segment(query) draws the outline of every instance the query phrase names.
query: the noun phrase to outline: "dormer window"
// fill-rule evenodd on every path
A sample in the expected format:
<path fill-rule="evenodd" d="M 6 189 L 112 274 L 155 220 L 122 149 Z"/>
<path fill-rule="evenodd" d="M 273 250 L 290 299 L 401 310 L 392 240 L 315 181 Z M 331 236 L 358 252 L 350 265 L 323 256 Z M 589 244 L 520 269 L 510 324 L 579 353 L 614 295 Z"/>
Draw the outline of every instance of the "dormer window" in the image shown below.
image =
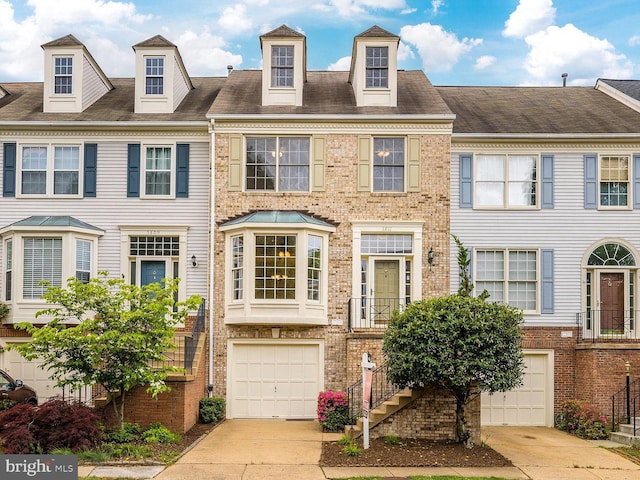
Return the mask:
<path fill-rule="evenodd" d="M 54 94 L 72 94 L 72 65 L 73 57 L 55 57 L 54 72 Z"/>
<path fill-rule="evenodd" d="M 164 57 L 145 57 L 145 64 L 146 66 L 145 75 L 146 88 L 144 92 L 148 95 L 164 95 Z"/>
<path fill-rule="evenodd" d="M 294 46 L 272 46 L 272 65 L 271 69 L 272 73 L 271 80 L 272 87 L 294 87 Z"/>
<path fill-rule="evenodd" d="M 388 46 L 382 47 L 366 47 L 366 88 L 388 88 L 388 75 L 389 59 Z"/>

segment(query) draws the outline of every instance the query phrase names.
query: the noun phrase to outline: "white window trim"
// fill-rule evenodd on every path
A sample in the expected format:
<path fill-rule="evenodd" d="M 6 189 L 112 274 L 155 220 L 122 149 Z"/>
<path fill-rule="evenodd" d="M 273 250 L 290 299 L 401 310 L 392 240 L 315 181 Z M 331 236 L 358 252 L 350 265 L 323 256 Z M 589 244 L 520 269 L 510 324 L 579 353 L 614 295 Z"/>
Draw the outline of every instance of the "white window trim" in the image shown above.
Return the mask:
<path fill-rule="evenodd" d="M 75 94 L 75 82 L 74 80 L 76 67 L 75 55 L 53 55 L 52 64 L 52 75 L 51 94 L 57 97 L 73 97 Z M 71 59 L 71 68 L 72 70 L 71 75 L 63 74 L 65 75 L 60 75 L 56 74 L 56 59 L 63 58 Z M 71 93 L 56 93 L 55 89 L 56 87 L 56 77 L 71 77 Z"/>
<path fill-rule="evenodd" d="M 422 273 L 425 266 L 423 263 L 423 232 L 424 222 L 352 222 L 352 231 L 353 235 L 352 248 L 352 298 L 361 298 L 361 240 L 363 234 L 407 234 L 412 235 L 412 272 L 411 299 L 415 300 L 423 298 L 422 287 Z M 406 258 L 409 256 L 397 255 L 393 256 Z M 401 290 L 402 295 L 404 298 L 404 290 Z"/>
<path fill-rule="evenodd" d="M 364 83 L 363 83 L 365 91 L 389 91 L 391 87 L 390 86 L 391 81 L 390 76 L 390 65 L 391 61 L 390 54 L 390 49 L 388 45 L 365 45 L 364 50 L 365 61 L 364 70 Z M 370 68 L 377 70 L 381 70 L 383 68 L 368 67 L 366 63 L 367 63 L 367 48 L 387 48 L 387 67 L 385 68 L 387 72 L 387 86 L 367 86 L 367 74 Z"/>
<path fill-rule="evenodd" d="M 151 225 L 146 227 L 134 226 L 119 226 L 120 234 L 120 271 L 126 283 L 132 283 L 130 265 L 133 258 L 136 258 L 137 272 L 140 272 L 140 262 L 142 259 L 147 260 L 165 260 L 167 266 L 166 273 L 168 277 L 172 276 L 173 270 L 171 259 L 176 258 L 169 256 L 130 256 L 130 237 L 134 236 L 153 237 L 166 237 L 175 236 L 179 237 L 178 276 L 181 280 L 178 287 L 178 301 L 185 301 L 187 297 L 187 293 L 188 281 L 187 282 L 188 266 L 192 264 L 188 257 L 188 226 L 157 226 Z"/>
<path fill-rule="evenodd" d="M 537 153 L 508 151 L 507 153 L 503 152 L 499 153 L 493 152 L 482 152 L 476 153 L 473 157 L 473 210 L 541 210 L 541 204 L 542 187 L 541 178 L 541 155 Z M 536 158 L 536 205 L 526 206 L 515 206 L 507 205 L 509 198 L 509 189 L 508 170 L 509 164 L 508 160 L 510 156 L 530 156 Z M 477 181 L 478 167 L 478 163 L 477 158 L 480 156 L 499 156 L 504 157 L 504 188 L 503 193 L 504 202 L 503 206 L 478 206 L 476 201 L 477 183 L 483 183 Z"/>
<path fill-rule="evenodd" d="M 270 48 L 270 59 L 269 57 L 270 65 L 270 80 L 269 84 L 271 89 L 280 90 L 291 90 L 295 89 L 295 72 L 296 64 L 295 66 L 296 52 L 295 45 L 283 44 L 273 44 Z M 292 48 L 293 56 L 293 65 L 290 67 L 284 67 L 276 65 L 273 61 L 273 54 L 274 48 Z M 292 74 L 292 85 L 288 86 L 284 85 L 275 85 L 273 79 L 273 71 L 278 68 L 286 68 L 291 70 Z"/>
<path fill-rule="evenodd" d="M 18 145 L 17 151 L 16 168 L 17 172 L 16 179 L 16 196 L 19 198 L 83 198 L 84 194 L 84 146 L 79 143 L 37 143 L 23 143 Z M 55 147 L 77 147 L 79 151 L 78 186 L 78 194 L 54 194 L 54 157 Z M 47 147 L 46 192 L 45 194 L 22 194 L 22 173 L 23 149 L 26 147 Z"/>
<path fill-rule="evenodd" d="M 597 192 L 596 190 L 598 210 L 616 211 L 627 211 L 633 209 L 633 193 L 634 189 L 633 184 L 633 155 L 626 153 L 609 153 L 605 154 L 598 154 L 597 165 Z M 626 157 L 628 164 L 627 196 L 627 205 L 621 206 L 607 206 L 601 204 L 602 162 L 603 157 Z"/>
<path fill-rule="evenodd" d="M 163 98 L 167 98 L 167 91 L 168 87 L 167 83 L 167 70 L 168 66 L 167 57 L 163 55 L 145 55 L 143 58 L 143 73 L 144 77 L 143 90 L 143 96 L 146 97 L 161 99 Z M 163 59 L 163 75 L 147 75 L 147 59 Z M 162 78 L 162 93 L 147 93 L 147 78 Z"/>
<path fill-rule="evenodd" d="M 371 193 L 376 194 L 398 194 L 407 193 L 408 177 L 408 144 L 407 137 L 402 135 L 371 135 L 371 154 L 370 171 L 371 179 L 370 177 Z M 376 156 L 375 147 L 375 139 L 384 139 L 385 138 L 403 139 L 403 145 L 404 158 L 403 163 L 403 189 L 398 191 L 390 190 L 375 190 L 375 160 Z"/>
<path fill-rule="evenodd" d="M 472 257 L 473 259 L 474 291 L 473 293 L 476 297 L 482 293 L 477 287 L 477 275 L 478 269 L 477 265 L 478 251 L 500 251 L 505 253 L 504 258 L 504 265 L 505 269 L 503 282 L 504 286 L 503 294 L 504 300 L 504 304 L 509 305 L 508 300 L 508 268 L 509 252 L 516 251 L 521 251 L 536 252 L 536 278 L 535 282 L 536 286 L 536 310 L 523 310 L 523 314 L 528 315 L 538 315 L 541 311 L 541 286 L 542 282 L 541 275 L 541 249 L 532 247 L 499 247 L 483 246 L 474 248 Z M 490 296 L 487 301 L 492 301 Z"/>
<path fill-rule="evenodd" d="M 176 154 L 177 149 L 176 144 L 157 144 L 145 144 L 141 145 L 140 172 L 140 199 L 175 199 L 176 187 L 176 171 L 177 167 Z M 160 195 L 146 194 L 146 158 L 148 148 L 171 148 L 170 186 L 170 193 L 167 195 Z"/>

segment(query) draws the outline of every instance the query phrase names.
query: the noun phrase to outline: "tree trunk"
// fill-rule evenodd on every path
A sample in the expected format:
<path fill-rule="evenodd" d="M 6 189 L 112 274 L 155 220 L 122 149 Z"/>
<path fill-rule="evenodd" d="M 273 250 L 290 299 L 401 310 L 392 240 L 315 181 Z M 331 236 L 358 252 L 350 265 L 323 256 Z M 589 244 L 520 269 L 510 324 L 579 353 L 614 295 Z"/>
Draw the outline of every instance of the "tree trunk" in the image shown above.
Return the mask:
<path fill-rule="evenodd" d="M 463 443 L 469 448 L 473 447 L 473 442 L 471 440 L 471 434 L 467 428 L 466 421 L 466 406 L 468 397 L 464 396 L 456 396 L 456 441 L 459 443 Z"/>

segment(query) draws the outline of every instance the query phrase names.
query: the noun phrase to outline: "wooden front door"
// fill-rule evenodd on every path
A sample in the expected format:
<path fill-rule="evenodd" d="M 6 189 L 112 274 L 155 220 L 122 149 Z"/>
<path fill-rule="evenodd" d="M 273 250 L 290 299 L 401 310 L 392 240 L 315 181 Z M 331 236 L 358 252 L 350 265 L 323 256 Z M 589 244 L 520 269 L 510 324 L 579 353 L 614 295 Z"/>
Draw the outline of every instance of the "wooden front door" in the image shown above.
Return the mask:
<path fill-rule="evenodd" d="M 599 285 L 600 293 L 600 332 L 602 335 L 613 334 L 623 334 L 625 330 L 625 288 L 624 273 L 620 272 L 601 272 Z"/>

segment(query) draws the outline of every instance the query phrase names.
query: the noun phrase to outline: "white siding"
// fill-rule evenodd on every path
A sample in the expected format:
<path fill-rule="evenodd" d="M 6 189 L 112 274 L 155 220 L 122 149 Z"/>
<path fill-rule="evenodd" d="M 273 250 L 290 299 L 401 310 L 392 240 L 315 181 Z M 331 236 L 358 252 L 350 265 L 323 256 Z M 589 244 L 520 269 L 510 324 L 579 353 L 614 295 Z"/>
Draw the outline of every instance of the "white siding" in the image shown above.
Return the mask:
<path fill-rule="evenodd" d="M 179 63 L 176 58 L 174 58 L 173 93 L 174 91 L 173 108 L 174 112 L 179 105 L 187 94 L 189 90 L 187 82 L 182 73 Z"/>
<path fill-rule="evenodd" d="M 525 152 L 540 154 L 554 154 L 554 182 L 555 208 L 531 211 L 479 210 L 459 207 L 459 153 L 452 153 L 451 162 L 451 232 L 459 237 L 466 247 L 522 247 L 554 249 L 554 290 L 555 314 L 525 315 L 525 323 L 532 325 L 576 325 L 576 314 L 582 310 L 581 297 L 581 266 L 583 257 L 593 244 L 607 238 L 621 239 L 640 249 L 640 210 L 612 211 L 588 210 L 584 209 L 583 155 L 587 153 L 633 154 L 639 152 L 640 148 L 595 147 L 591 145 L 583 149 L 551 148 L 544 146 L 538 149 L 531 147 Z M 458 270 L 455 257 L 456 247 L 452 240 L 451 271 L 451 292 L 456 291 L 458 286 Z M 461 153 L 476 153 L 473 148 L 454 146 L 454 150 Z M 490 150 L 496 152 L 513 153 L 516 149 L 503 148 Z M 518 148 L 517 152 L 524 152 L 523 148 Z"/>
<path fill-rule="evenodd" d="M 108 87 L 106 86 L 89 61 L 86 56 L 83 56 L 82 85 L 82 109 L 83 111 L 108 92 Z"/>

